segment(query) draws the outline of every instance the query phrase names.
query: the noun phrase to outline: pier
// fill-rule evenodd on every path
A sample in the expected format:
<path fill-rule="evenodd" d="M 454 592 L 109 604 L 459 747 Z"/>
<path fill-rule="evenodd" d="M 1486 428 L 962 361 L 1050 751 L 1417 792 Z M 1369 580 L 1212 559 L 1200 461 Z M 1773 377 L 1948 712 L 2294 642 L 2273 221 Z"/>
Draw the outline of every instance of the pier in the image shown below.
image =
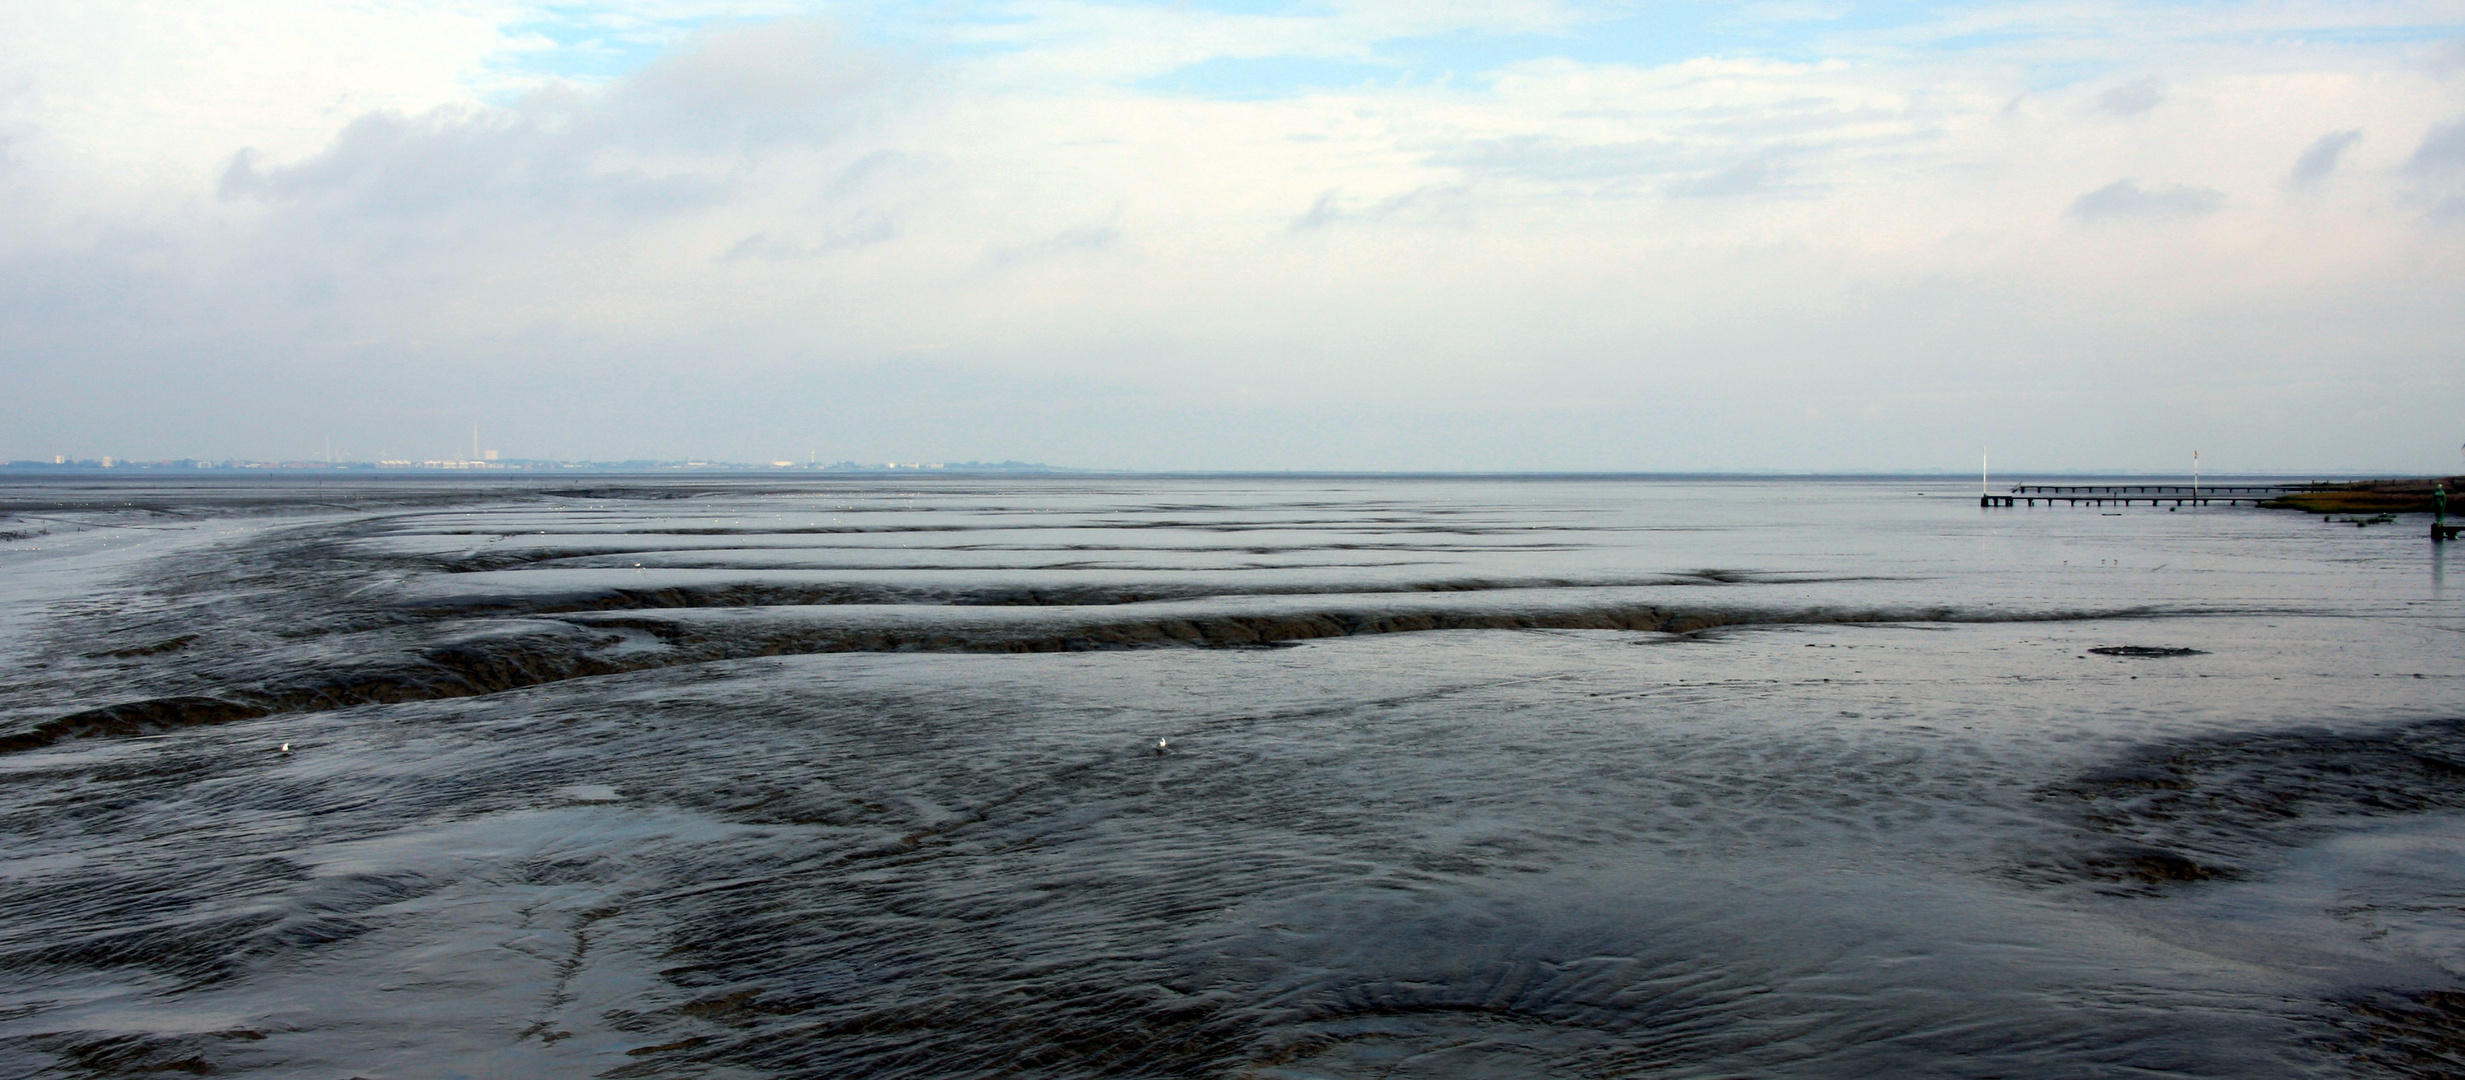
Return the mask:
<path fill-rule="evenodd" d="M 2137 484 L 2051 485 L 2024 484 L 2014 486 L 2008 494 L 1982 494 L 1981 507 L 2036 506 L 2041 499 L 2049 506 L 2059 502 L 2069 505 L 2129 505 L 2136 503 L 2206 506 L 2213 504 L 2234 505 L 2255 504 L 2314 487 L 2308 484 L 2225 485 L 2185 484 Z"/>

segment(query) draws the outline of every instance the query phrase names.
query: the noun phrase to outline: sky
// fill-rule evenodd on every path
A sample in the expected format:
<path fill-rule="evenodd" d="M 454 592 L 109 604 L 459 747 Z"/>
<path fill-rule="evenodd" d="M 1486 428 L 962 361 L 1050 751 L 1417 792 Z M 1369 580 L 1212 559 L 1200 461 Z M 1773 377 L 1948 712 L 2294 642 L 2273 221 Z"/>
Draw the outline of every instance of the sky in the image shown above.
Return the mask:
<path fill-rule="evenodd" d="M 2465 1 L 1864 3 L 1859 0 L 833 3 L 678 0 L 25 0 L 0 7 L 0 458 L 467 458 L 472 434 L 512 458 L 915 461 L 1020 460 L 1120 469 L 1839 471 L 2092 470 L 2301 471 L 2458 472 L 2465 419 Z"/>

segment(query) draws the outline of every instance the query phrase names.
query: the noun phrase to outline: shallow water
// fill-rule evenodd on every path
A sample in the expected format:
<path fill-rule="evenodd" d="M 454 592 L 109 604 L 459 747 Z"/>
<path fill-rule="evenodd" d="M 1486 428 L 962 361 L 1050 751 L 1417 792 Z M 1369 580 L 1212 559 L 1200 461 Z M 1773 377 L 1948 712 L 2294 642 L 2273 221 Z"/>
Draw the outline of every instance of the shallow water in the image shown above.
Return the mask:
<path fill-rule="evenodd" d="M 2465 974 L 2465 605 L 2416 525 L 2358 529 L 2255 510 L 1992 509 L 1919 481 L 957 478 L 15 485 L 0 489 L 7 608 L 0 783 L 0 1073 L 109 1076 L 156 1068 L 309 1076 L 2442 1076 L 2456 1071 Z M 2116 645 L 2193 647 L 2196 656 L 2104 657 Z"/>

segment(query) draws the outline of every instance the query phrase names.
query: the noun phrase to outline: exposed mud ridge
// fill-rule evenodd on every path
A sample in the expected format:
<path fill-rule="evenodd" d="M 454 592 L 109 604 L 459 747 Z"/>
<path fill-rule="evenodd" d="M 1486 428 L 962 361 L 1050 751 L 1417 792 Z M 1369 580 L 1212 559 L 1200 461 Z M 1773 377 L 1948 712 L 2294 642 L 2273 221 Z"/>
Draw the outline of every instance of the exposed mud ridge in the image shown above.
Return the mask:
<path fill-rule="evenodd" d="M 144 699 L 75 712 L 0 737 L 0 753 L 28 750 L 75 738 L 141 736 L 290 712 L 325 711 L 362 705 L 475 696 L 572 679 L 663 666 L 660 656 L 611 658 L 548 634 L 515 639 L 441 645 L 389 663 L 337 667 L 291 681 L 270 683 L 238 681 L 213 693 Z"/>
<path fill-rule="evenodd" d="M 756 612 L 685 609 L 675 616 L 573 615 L 561 620 L 527 620 L 526 628 L 470 635 L 384 660 L 317 667 L 304 676 L 267 673 L 281 664 L 240 662 L 203 692 L 145 699 L 69 713 L 0 737 L 0 753 L 28 750 L 79 737 L 128 737 L 275 714 L 483 695 L 578 678 L 697 663 L 770 656 L 860 652 L 1050 653 L 1167 647 L 1252 648 L 1336 637 L 1450 630 L 1602 630 L 1684 635 L 1719 629 L 1765 626 L 2067 621 L 2144 615 L 2145 611 L 2047 612 L 1970 612 L 1941 607 L 1776 610 L 1693 608 L 1632 605 L 1517 611 L 1491 607 L 1200 613 L 1109 618 L 1100 613 L 984 622 L 773 619 Z M 739 614 L 747 619 L 692 617 Z"/>
<path fill-rule="evenodd" d="M 2297 731 L 2155 747 L 2136 757 L 2039 792 L 2039 799 L 2076 820 L 2082 839 L 2076 851 L 2025 860 L 2018 876 L 2041 883 L 2089 881 L 2117 894 L 2143 894 L 2189 883 L 2240 878 L 2284 849 L 2314 841 L 2336 828 L 2337 820 L 2465 809 L 2465 719 L 2449 719 L 2366 736 Z"/>
<path fill-rule="evenodd" d="M 542 496 L 565 498 L 584 498 L 602 500 L 660 501 L 686 499 L 721 494 L 726 489 L 716 488 L 627 486 L 617 485 L 602 485 L 590 487 L 550 488 L 539 491 Z"/>
<path fill-rule="evenodd" d="M 948 598 L 921 590 L 835 583 L 806 585 L 732 582 L 712 585 L 674 585 L 644 588 L 617 587 L 470 598 L 460 597 L 410 601 L 396 606 L 399 610 L 431 619 L 526 614 L 545 615 L 600 611 L 681 608 L 716 608 L 948 603 Z M 1158 597 L 1127 589 L 1110 600 L 1097 595 L 1081 600 L 1062 595 L 1045 603 L 1131 603 Z"/>
<path fill-rule="evenodd" d="M 59 1033 L 37 1036 L 27 1041 L 30 1047 L 52 1055 L 72 1076 L 115 1077 L 147 1075 L 209 1075 L 223 1070 L 213 1063 L 218 1050 L 230 1044 L 263 1041 L 267 1035 L 247 1028 L 192 1035 L 162 1036 L 86 1033 Z"/>
<path fill-rule="evenodd" d="M 1119 520 L 1101 519 L 1073 523 L 1073 529 L 1084 530 L 1212 534 L 1265 532 L 1278 533 L 1302 529 L 1371 529 L 1382 535 L 1490 537 L 1528 535 L 1529 526 L 1509 524 L 1488 525 L 1465 523 L 1419 524 L 1411 517 L 1342 517 L 1278 518 L 1243 522 L 1166 519 Z M 1015 532 L 1039 534 L 1051 529 L 1049 524 L 1026 522 L 1010 524 L 969 521 L 943 524 L 700 526 L 630 527 L 616 534 L 629 537 L 889 536 L 893 535 Z M 497 536 L 525 534 L 482 527 L 425 529 L 432 536 Z M 1538 541 L 1485 547 L 1532 551 L 1566 550 L 1579 545 L 1562 542 Z M 1552 532 L 1577 534 L 1621 531 L 1610 527 L 1552 525 Z M 1315 545 L 1324 549 L 1389 550 L 1398 545 L 1385 543 Z M 1090 550 L 1102 550 L 1109 546 L 1089 546 Z M 910 513 L 934 513 L 929 510 L 915 510 Z"/>
<path fill-rule="evenodd" d="M 1381 584 L 1246 586 L 1231 588 L 1201 584 L 1170 584 L 1062 586 L 1049 585 L 942 588 L 823 582 L 809 584 L 735 581 L 703 585 L 677 584 L 643 587 L 614 586 L 479 597 L 449 596 L 403 602 L 395 610 L 428 618 L 517 615 L 550 615 L 605 611 L 708 608 L 800 607 L 877 604 L 976 607 L 1065 607 L 1108 606 L 1240 596 L 1303 596 L 1333 593 L 1471 593 L 1534 589 L 1667 587 L 1715 584 L 1827 584 L 1871 580 L 1867 578 L 1766 575 L 1740 571 L 1705 571 L 1694 574 L 1618 580 L 1503 580 L 1457 579 Z"/>
<path fill-rule="evenodd" d="M 179 650 L 195 642 L 199 636 L 193 633 L 179 635 L 163 640 L 142 645 L 118 649 L 89 655 L 98 658 L 129 659 Z"/>
<path fill-rule="evenodd" d="M 1941 608 L 1788 611 L 1685 608 L 1633 605 L 1536 611 L 1424 608 L 1384 611 L 1342 610 L 1201 614 L 1173 617 L 1111 618 L 1093 615 L 1010 625 L 946 626 L 834 625 L 799 621 L 749 625 L 715 620 L 609 617 L 575 619 L 578 625 L 636 630 L 656 636 L 672 647 L 697 659 L 840 652 L 934 651 L 1032 653 L 1163 647 L 1247 647 L 1337 637 L 1453 630 L 1595 630 L 1688 634 L 1712 629 L 1817 624 L 1842 625 L 1913 622 L 2064 621 L 2074 619 L 2127 617 L 2135 612 L 2031 614 L 1970 613 Z"/>
<path fill-rule="evenodd" d="M 813 570 L 884 569 L 877 563 L 831 565 L 817 561 L 817 556 L 880 554 L 881 546 L 864 544 L 779 546 L 762 544 L 720 546 L 629 543 L 619 546 L 533 546 L 416 556 L 421 567 L 451 573 L 482 573 L 513 569 L 623 568 L 607 560 L 660 556 L 659 569 L 748 569 L 739 562 L 690 558 L 747 551 L 782 553 L 794 557 L 776 567 Z M 905 562 L 898 568 L 912 571 L 951 570 L 967 571 L 1081 568 L 1090 565 L 1085 556 L 1297 555 L 1328 552 L 1406 554 L 1573 550 L 1571 545 L 1525 545 L 1401 542 L 1393 543 L 1353 543 L 1149 546 L 1076 544 L 1054 545 L 967 543 L 935 545 L 927 550 L 948 553 L 999 552 L 1023 560 L 1012 564 Z M 1721 576 L 1685 575 L 1693 583 L 1766 583 L 1760 575 Z M 1030 556 L 1051 559 L 1058 556 L 1081 556 L 1061 561 L 1029 562 Z M 474 532 L 459 535 L 483 535 L 503 539 L 520 534 Z M 1832 577 L 1819 580 L 1890 580 L 1870 577 L 1848 578 Z M 760 536 L 779 536 L 785 531 L 769 531 Z M 1107 568 L 1124 569 L 1121 563 L 1108 563 Z M 458 535 L 440 530 L 428 535 Z"/>
<path fill-rule="evenodd" d="M 183 696 L 135 701 L 66 715 L 38 725 L 31 730 L 0 737 L 0 752 L 27 750 L 76 737 L 123 737 L 155 733 L 174 728 L 222 723 L 268 715 L 274 709 L 254 702 L 202 696 Z"/>

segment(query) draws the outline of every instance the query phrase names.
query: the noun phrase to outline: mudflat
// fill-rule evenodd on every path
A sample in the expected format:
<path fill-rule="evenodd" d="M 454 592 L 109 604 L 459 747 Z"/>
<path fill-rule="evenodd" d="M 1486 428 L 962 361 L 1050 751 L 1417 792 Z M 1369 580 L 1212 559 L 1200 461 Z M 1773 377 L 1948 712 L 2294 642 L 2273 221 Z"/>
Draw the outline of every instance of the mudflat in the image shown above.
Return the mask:
<path fill-rule="evenodd" d="M 1775 482 L 1726 478 L 954 477 L 0 483 L 0 1036 L 10 1075 L 1065 1076 L 2448 1076 L 2464 1023 L 2465 609 L 2440 549 L 2394 530 L 2334 530 L 2250 509 L 1989 511 L 1907 480 L 1788 482 L 1802 494 L 1775 513 Z"/>

